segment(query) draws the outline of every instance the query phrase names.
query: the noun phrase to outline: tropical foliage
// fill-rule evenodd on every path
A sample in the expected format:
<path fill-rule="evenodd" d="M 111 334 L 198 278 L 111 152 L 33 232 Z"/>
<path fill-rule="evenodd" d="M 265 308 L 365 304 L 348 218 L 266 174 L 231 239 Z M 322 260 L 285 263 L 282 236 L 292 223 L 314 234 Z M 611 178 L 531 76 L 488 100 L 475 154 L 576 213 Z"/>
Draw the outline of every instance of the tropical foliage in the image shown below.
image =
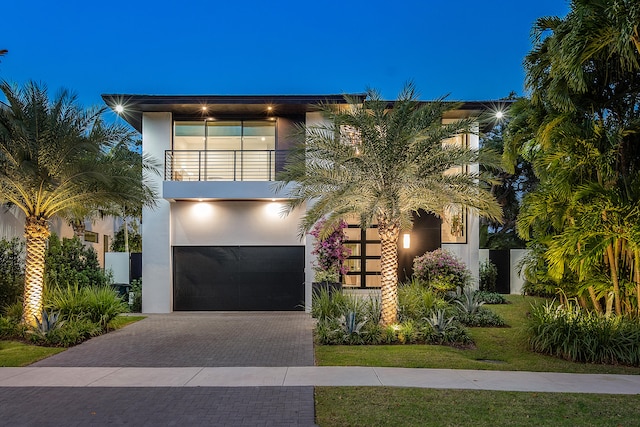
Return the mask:
<path fill-rule="evenodd" d="M 528 324 L 529 342 L 532 350 L 577 362 L 590 363 L 624 364 L 640 366 L 640 325 L 637 320 L 621 316 L 601 316 L 594 312 L 588 312 L 583 309 L 574 301 L 568 300 L 562 306 L 550 302 L 533 306 Z"/>
<path fill-rule="evenodd" d="M 9 203 L 25 213 L 26 256 L 23 322 L 32 323 L 42 315 L 42 302 L 45 249 L 49 231 L 49 220 L 54 214 L 70 220 L 78 217 L 78 212 L 90 212 L 101 207 L 122 206 L 134 206 L 143 203 L 150 190 L 141 183 L 141 175 L 130 172 L 132 168 L 125 158 L 111 153 L 111 149 L 121 144 L 128 144 L 133 134 L 122 125 L 106 125 L 101 118 L 104 108 L 84 109 L 78 105 L 75 95 L 63 89 L 51 100 L 45 86 L 30 82 L 21 88 L 2 82 L 0 87 L 7 100 L 7 105 L 0 109 L 0 203 Z"/>
<path fill-rule="evenodd" d="M 24 243 L 17 238 L 9 240 L 4 239 L 0 240 L 0 306 L 6 306 L 15 303 L 21 297 L 24 284 Z"/>
<path fill-rule="evenodd" d="M 47 288 L 59 286 L 65 287 L 70 285 L 83 287 L 90 286 L 104 286 L 110 283 L 110 278 L 99 265 L 97 253 L 92 247 L 86 246 L 76 237 L 59 239 L 55 232 L 49 236 L 45 259 L 45 284 Z"/>
<path fill-rule="evenodd" d="M 640 6 L 636 0 L 573 0 L 569 14 L 565 18 L 547 17 L 539 19 L 534 26 L 535 46 L 526 59 L 527 83 L 532 99 L 521 99 L 512 107 L 504 158 L 514 160 L 518 155 L 529 159 L 540 182 L 536 190 L 525 196 L 517 225 L 519 236 L 529 241 L 530 255 L 523 269 L 528 281 L 540 289 L 559 288 L 569 297 L 575 296 L 583 307 L 601 313 L 640 314 L 640 151 L 640 53 L 638 41 L 638 24 L 640 20 Z"/>
<path fill-rule="evenodd" d="M 347 105 L 329 105 L 324 108 L 325 121 L 305 126 L 306 142 L 291 155 L 283 172 L 277 177 L 283 187 L 289 183 L 290 210 L 308 202 L 308 208 L 301 222 L 302 235 L 310 230 L 317 221 L 326 216 L 329 226 L 348 216 L 356 218 L 363 229 L 376 222 L 381 244 L 382 324 L 387 325 L 397 322 L 397 304 L 398 262 L 397 244 L 400 230 L 411 229 L 412 215 L 420 209 L 441 216 L 446 209 L 463 206 L 481 215 L 497 218 L 501 217 L 500 206 L 482 185 L 491 179 L 485 172 L 464 172 L 464 166 L 493 161 L 490 154 L 442 142 L 457 135 L 471 132 L 474 127 L 474 119 L 461 119 L 443 125 L 443 115 L 456 106 L 441 99 L 433 102 L 420 102 L 413 84 L 408 84 L 393 104 L 383 100 L 376 90 L 368 90 L 365 99 L 346 97 Z"/>

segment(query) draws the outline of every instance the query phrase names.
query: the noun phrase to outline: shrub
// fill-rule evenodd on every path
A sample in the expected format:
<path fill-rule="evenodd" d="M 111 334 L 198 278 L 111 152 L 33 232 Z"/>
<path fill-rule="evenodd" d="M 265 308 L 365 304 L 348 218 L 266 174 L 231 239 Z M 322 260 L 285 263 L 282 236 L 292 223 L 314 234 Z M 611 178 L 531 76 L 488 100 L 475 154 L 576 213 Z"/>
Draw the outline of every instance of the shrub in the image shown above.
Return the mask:
<path fill-rule="evenodd" d="M 16 321 L 12 319 L 6 317 L 0 316 L 0 338 L 8 338 L 15 337 L 18 333 L 18 325 Z"/>
<path fill-rule="evenodd" d="M 312 293 L 312 305 L 311 312 L 312 316 L 320 321 L 337 318 L 344 313 L 345 302 L 345 298 L 341 292 L 331 292 L 326 288 L 319 288 L 317 291 Z"/>
<path fill-rule="evenodd" d="M 29 337 L 31 342 L 42 345 L 65 347 L 69 347 L 80 343 L 94 336 L 100 335 L 103 331 L 100 325 L 83 318 L 77 318 L 75 319 L 67 320 L 63 325 L 50 331 L 44 336 L 33 334 Z"/>
<path fill-rule="evenodd" d="M 0 304 L 5 305 L 13 304 L 22 296 L 24 285 L 24 243 L 17 238 L 10 240 L 4 239 L 0 240 Z"/>
<path fill-rule="evenodd" d="M 640 325 L 636 319 L 619 316 L 613 316 L 607 317 L 596 313 L 582 310 L 579 305 L 569 300 L 566 304 L 557 306 L 550 302 L 540 305 L 532 306 L 530 319 L 527 327 L 530 348 L 534 351 L 577 362 L 592 363 L 622 364 L 640 366 Z"/>
<path fill-rule="evenodd" d="M 3 307 L 3 312 L 6 317 L 17 323 L 21 322 L 22 317 L 23 313 L 23 306 L 22 301 L 19 300 Z"/>
<path fill-rule="evenodd" d="M 504 295 L 494 292 L 480 291 L 476 291 L 476 296 L 478 299 L 486 304 L 507 304 L 508 302 Z"/>
<path fill-rule="evenodd" d="M 134 279 L 131 282 L 130 294 L 131 292 L 133 294 L 132 303 L 130 306 L 130 312 L 140 313 L 142 310 L 142 283 L 141 279 Z"/>
<path fill-rule="evenodd" d="M 49 238 L 47 251 L 45 259 L 45 284 L 50 287 L 57 286 L 61 287 L 72 286 L 104 286 L 110 282 L 110 278 L 108 274 L 104 273 L 99 264 L 96 251 L 90 247 L 85 247 L 83 243 L 76 237 L 71 239 L 65 238 L 61 241 L 54 232 Z"/>
<path fill-rule="evenodd" d="M 63 288 L 55 288 L 47 293 L 45 297 L 45 304 L 49 309 L 59 311 L 64 318 L 68 320 L 85 318 L 106 330 L 109 321 L 119 314 L 126 312 L 128 308 L 118 295 L 116 291 L 107 286 L 98 286 L 80 287 L 76 285 Z"/>
<path fill-rule="evenodd" d="M 485 307 L 479 307 L 476 312 L 472 314 L 461 311 L 455 315 L 455 318 L 462 324 L 469 327 L 498 327 L 505 326 L 506 324 L 503 318 Z"/>
<path fill-rule="evenodd" d="M 438 249 L 415 258 L 413 265 L 415 277 L 426 282 L 427 286 L 435 290 L 442 292 L 453 291 L 458 287 L 464 288 L 470 282 L 472 277 L 470 272 L 465 265 L 460 259 L 450 252 L 442 249 Z"/>
<path fill-rule="evenodd" d="M 479 272 L 479 288 L 481 291 L 494 292 L 496 291 L 496 285 L 498 273 L 496 265 L 489 260 L 480 263 Z"/>
<path fill-rule="evenodd" d="M 398 317 L 400 322 L 411 320 L 418 321 L 428 316 L 434 309 L 443 308 L 447 306 L 446 302 L 430 289 L 426 288 L 424 284 L 419 280 L 414 278 L 410 283 L 401 284 L 398 288 L 398 300 L 399 304 Z"/>
<path fill-rule="evenodd" d="M 428 317 L 424 319 L 426 322 L 424 329 L 424 337 L 426 342 L 437 344 L 468 344 L 472 342 L 465 329 L 457 322 L 453 316 L 448 317 L 444 309 L 440 309 L 435 311 Z"/>

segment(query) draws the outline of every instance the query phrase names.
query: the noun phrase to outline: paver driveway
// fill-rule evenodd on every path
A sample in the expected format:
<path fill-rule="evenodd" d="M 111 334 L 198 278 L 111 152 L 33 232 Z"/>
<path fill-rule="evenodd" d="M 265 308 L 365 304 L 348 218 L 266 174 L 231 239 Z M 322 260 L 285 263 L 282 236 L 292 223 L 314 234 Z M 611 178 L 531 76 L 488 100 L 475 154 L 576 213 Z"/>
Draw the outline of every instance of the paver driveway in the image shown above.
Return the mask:
<path fill-rule="evenodd" d="M 312 334 L 313 322 L 308 314 L 300 312 L 182 312 L 162 315 L 152 315 L 123 329 L 90 340 L 66 351 L 37 363 L 32 366 L 89 367 L 209 367 L 232 366 L 310 366 L 314 365 Z"/>
<path fill-rule="evenodd" d="M 144 388 L 96 387 L 22 387 L 0 388 L 0 422 L 9 425 L 82 426 L 86 425 L 177 426 L 314 426 L 314 404 L 313 387 L 148 387 Z M 309 315 L 299 312 L 219 313 L 174 313 L 167 315 L 152 315 L 123 329 L 94 339 L 33 365 L 40 367 L 163 367 L 313 366 L 312 321 Z"/>

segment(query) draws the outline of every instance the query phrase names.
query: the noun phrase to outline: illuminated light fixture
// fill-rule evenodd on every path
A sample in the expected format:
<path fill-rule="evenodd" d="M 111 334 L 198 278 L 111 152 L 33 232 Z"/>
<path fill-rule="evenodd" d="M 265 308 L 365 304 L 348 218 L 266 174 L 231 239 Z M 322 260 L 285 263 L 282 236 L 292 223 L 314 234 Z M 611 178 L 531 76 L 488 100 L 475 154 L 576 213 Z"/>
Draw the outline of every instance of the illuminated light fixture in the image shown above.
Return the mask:
<path fill-rule="evenodd" d="M 277 200 L 274 198 L 272 198 L 271 201 L 274 202 Z"/>
<path fill-rule="evenodd" d="M 403 248 L 406 249 L 410 248 L 410 235 L 409 233 L 405 233 L 404 235 L 403 233 Z"/>
<path fill-rule="evenodd" d="M 265 141 L 267 139 L 265 137 L 261 137 L 261 141 Z"/>
<path fill-rule="evenodd" d="M 203 199 L 201 198 L 198 199 L 199 202 L 203 202 Z"/>
<path fill-rule="evenodd" d="M 268 106 L 267 109 L 268 111 L 272 111 L 273 109 L 273 107 L 272 106 Z"/>
<path fill-rule="evenodd" d="M 497 111 L 495 115 L 498 120 L 502 119 L 504 117 L 504 113 L 501 111 Z"/>
<path fill-rule="evenodd" d="M 207 109 L 207 106 L 203 106 L 202 109 L 202 111 L 207 111 L 208 107 Z"/>
<path fill-rule="evenodd" d="M 115 109 L 116 113 L 120 114 L 121 113 L 124 111 L 124 107 L 120 104 L 119 104 L 115 106 Z"/>

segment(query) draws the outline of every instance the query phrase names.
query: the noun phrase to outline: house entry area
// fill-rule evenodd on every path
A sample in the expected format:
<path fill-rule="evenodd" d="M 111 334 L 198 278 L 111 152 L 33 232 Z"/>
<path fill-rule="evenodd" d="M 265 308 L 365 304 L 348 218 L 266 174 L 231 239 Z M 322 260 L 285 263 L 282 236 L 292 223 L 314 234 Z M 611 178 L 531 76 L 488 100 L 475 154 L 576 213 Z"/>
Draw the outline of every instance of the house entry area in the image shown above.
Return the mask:
<path fill-rule="evenodd" d="M 175 311 L 300 311 L 304 309 L 304 267 L 305 263 L 304 246 L 173 246 L 173 290 Z"/>

